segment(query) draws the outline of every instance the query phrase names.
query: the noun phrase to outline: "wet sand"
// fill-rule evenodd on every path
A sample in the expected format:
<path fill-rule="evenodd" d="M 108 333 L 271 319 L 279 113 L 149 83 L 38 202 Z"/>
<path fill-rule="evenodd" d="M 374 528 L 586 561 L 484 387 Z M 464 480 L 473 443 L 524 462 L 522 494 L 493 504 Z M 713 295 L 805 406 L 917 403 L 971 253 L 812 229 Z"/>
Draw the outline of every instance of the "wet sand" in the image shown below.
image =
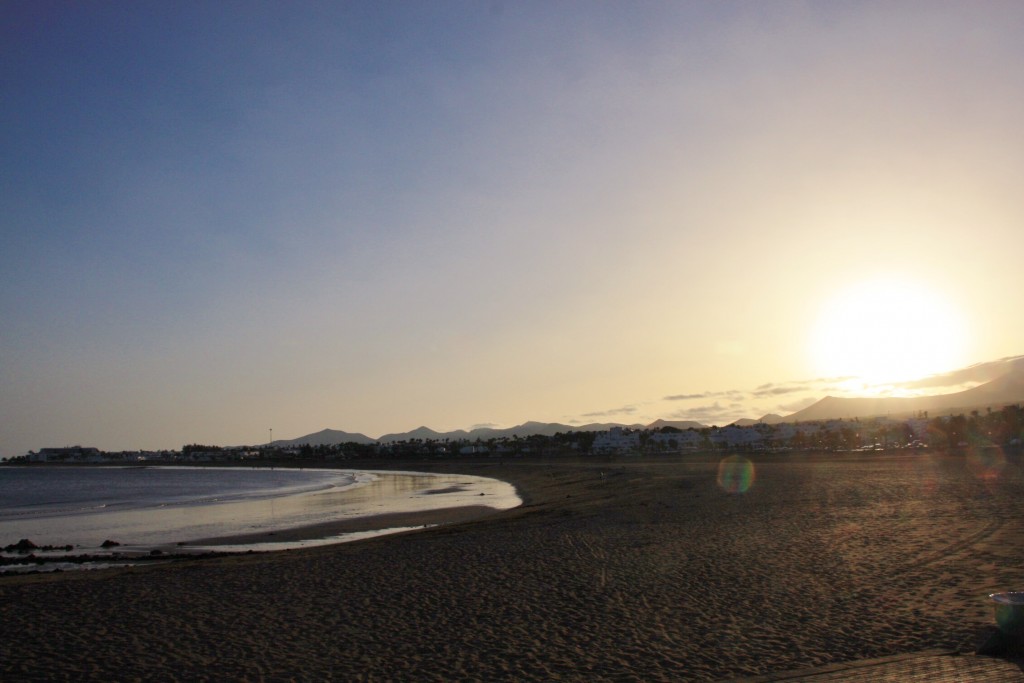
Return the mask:
<path fill-rule="evenodd" d="M 424 528 L 470 521 L 498 512 L 493 508 L 479 505 L 371 515 L 279 530 L 199 539 L 189 542 L 188 547 L 205 546 L 214 550 L 222 546 L 250 546 L 258 551 L 263 544 L 282 543 L 293 543 L 335 538 L 348 534 L 412 527 Z"/>
<path fill-rule="evenodd" d="M 517 484 L 525 505 L 470 521 L 335 546 L 104 571 L 0 578 L 0 678 L 7 680 L 492 680 L 718 680 L 936 648 L 972 650 L 994 630 L 989 592 L 1024 589 L 1024 481 L 1019 458 L 987 456 L 754 456 L 755 478 L 746 493 L 727 493 L 717 484 L 718 458 L 695 456 L 665 460 L 604 462 L 404 464 L 409 468 L 490 476 Z"/>

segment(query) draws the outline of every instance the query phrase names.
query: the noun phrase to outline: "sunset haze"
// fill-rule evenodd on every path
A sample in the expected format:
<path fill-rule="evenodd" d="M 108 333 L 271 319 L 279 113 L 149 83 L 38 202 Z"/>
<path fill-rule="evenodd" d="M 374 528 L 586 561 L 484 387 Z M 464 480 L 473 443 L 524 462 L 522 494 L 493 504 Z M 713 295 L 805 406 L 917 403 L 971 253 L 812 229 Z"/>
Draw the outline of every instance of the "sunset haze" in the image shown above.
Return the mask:
<path fill-rule="evenodd" d="M 375 436 L 427 426 L 439 431 L 540 421 L 570 424 L 692 419 L 708 425 L 797 411 L 824 397 L 960 391 L 985 381 L 956 374 L 925 388 L 912 381 L 1024 353 L 1024 201 L 1024 4 L 1008 2 L 777 2 L 88 3 L 14 2 L 0 8 L 0 457 L 75 443 L 109 450 L 180 448 L 184 443 L 251 444 L 333 428 Z"/>

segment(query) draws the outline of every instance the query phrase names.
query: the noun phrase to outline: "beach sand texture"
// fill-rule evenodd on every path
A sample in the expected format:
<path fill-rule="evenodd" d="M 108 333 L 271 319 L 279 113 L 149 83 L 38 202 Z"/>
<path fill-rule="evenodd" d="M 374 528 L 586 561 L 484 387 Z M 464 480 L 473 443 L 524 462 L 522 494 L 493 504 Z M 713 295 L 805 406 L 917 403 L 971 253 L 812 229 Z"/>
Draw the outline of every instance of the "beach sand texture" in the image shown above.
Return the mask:
<path fill-rule="evenodd" d="M 727 493 L 717 484 L 718 458 L 697 455 L 665 461 L 433 464 L 434 468 L 515 482 L 525 499 L 524 506 L 474 521 L 344 545 L 111 571 L 0 578 L 0 677 L 4 680 L 583 680 L 646 681 L 719 680 L 938 648 L 973 651 L 994 628 L 989 592 L 1024 589 L 1024 481 L 1019 458 L 966 455 L 854 456 L 754 456 L 755 478 L 747 493 Z"/>

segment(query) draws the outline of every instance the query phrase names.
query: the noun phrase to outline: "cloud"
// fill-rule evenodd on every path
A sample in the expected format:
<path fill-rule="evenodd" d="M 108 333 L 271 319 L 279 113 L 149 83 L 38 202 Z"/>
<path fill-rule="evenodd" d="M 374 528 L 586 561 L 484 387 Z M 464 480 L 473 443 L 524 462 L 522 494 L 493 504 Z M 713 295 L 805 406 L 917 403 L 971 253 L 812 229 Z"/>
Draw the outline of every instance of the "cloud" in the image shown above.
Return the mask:
<path fill-rule="evenodd" d="M 493 429 L 498 427 L 499 425 L 495 423 L 480 423 L 472 425 L 471 430 L 482 429 Z"/>
<path fill-rule="evenodd" d="M 810 379 L 761 384 L 752 390 L 742 391 L 734 389 L 717 391 L 709 391 L 663 396 L 662 401 L 694 401 L 701 400 L 713 402 L 679 409 L 669 414 L 668 418 L 700 421 L 706 424 L 731 422 L 742 417 L 752 417 L 772 411 L 787 413 L 794 412 L 818 401 L 823 393 L 840 391 L 843 383 L 851 378 L 845 377 L 823 377 Z M 767 409 L 762 400 L 789 396 L 794 400 Z M 798 397 L 802 393 L 813 394 L 812 396 Z"/>
<path fill-rule="evenodd" d="M 898 383 L 899 387 L 904 389 L 947 388 L 959 387 L 969 384 L 978 384 L 990 381 L 1013 371 L 1024 369 L 1024 356 L 1013 356 L 994 361 L 981 363 L 947 373 L 937 374 L 917 380 Z"/>
<path fill-rule="evenodd" d="M 677 411 L 669 415 L 670 419 L 692 420 L 707 424 L 714 424 L 731 422 L 741 417 L 743 408 L 742 404 L 736 403 L 724 405 L 717 401 L 711 404 L 693 407 Z"/>
<path fill-rule="evenodd" d="M 765 385 L 752 393 L 754 397 L 777 396 L 806 390 L 806 388 L 801 386 L 781 386 Z"/>
<path fill-rule="evenodd" d="M 627 405 L 621 407 L 603 411 L 592 412 L 583 414 L 581 417 L 585 418 L 608 417 L 625 414 L 632 414 L 637 411 L 637 407 L 633 405 Z"/>
<path fill-rule="evenodd" d="M 745 399 L 745 393 L 734 390 L 726 391 L 711 391 L 693 394 L 683 394 L 666 396 L 661 400 L 672 401 L 677 401 L 715 398 L 723 398 L 735 401 L 739 401 Z"/>
<path fill-rule="evenodd" d="M 852 378 L 848 377 L 832 377 L 830 378 L 817 378 L 806 380 L 792 381 L 780 383 L 769 383 L 761 385 L 751 392 L 751 396 L 755 398 L 762 398 L 782 395 L 804 391 L 812 391 L 819 392 L 839 389 L 841 384 Z"/>

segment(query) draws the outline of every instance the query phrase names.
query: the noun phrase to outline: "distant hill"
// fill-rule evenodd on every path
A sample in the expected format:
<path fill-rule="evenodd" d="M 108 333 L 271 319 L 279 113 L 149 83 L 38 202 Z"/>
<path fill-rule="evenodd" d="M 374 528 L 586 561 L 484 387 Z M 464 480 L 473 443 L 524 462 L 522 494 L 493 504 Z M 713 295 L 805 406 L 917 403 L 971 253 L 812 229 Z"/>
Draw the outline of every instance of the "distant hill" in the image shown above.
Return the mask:
<path fill-rule="evenodd" d="M 770 425 L 779 424 L 787 421 L 787 418 L 785 418 L 776 414 L 767 414 L 758 419 L 743 418 L 732 423 L 734 426 L 745 427 L 752 426 L 758 424 L 768 424 Z"/>
<path fill-rule="evenodd" d="M 707 426 L 699 422 L 693 421 L 666 420 L 660 419 L 646 426 L 646 429 L 654 430 L 664 427 L 673 427 L 681 430 L 694 429 L 700 429 Z"/>
<path fill-rule="evenodd" d="M 402 441 L 410 441 L 415 439 L 426 440 L 443 440 L 446 438 L 467 438 L 469 433 L 464 430 L 459 430 L 454 432 L 442 433 L 436 431 L 425 426 L 422 426 L 408 432 L 400 433 L 390 433 L 382 436 L 377 440 L 383 443 Z"/>
<path fill-rule="evenodd" d="M 856 417 L 889 416 L 894 418 L 907 417 L 926 410 L 933 417 L 945 414 L 966 412 L 974 409 L 997 408 L 1011 404 L 1024 403 L 1024 369 L 1015 368 L 1011 372 L 974 388 L 960 392 L 930 396 L 908 397 L 844 398 L 828 396 L 813 404 L 784 418 L 785 422 L 809 421 L 835 419 L 848 419 Z"/>
<path fill-rule="evenodd" d="M 374 440 L 361 433 L 350 433 L 342 431 L 330 429 L 325 429 L 318 432 L 294 439 L 286 440 L 275 440 L 272 445 L 279 446 L 297 446 L 308 445 L 313 446 L 342 444 L 352 442 L 363 444 L 371 444 L 375 442 Z"/>
<path fill-rule="evenodd" d="M 644 429 L 644 425 L 636 424 L 630 425 L 615 423 L 594 423 L 583 425 L 571 425 L 530 421 L 510 428 L 479 428 L 471 430 L 457 430 L 446 432 L 439 432 L 428 427 L 422 426 L 407 432 L 385 434 L 377 439 L 373 439 L 363 434 L 330 429 L 325 429 L 315 433 L 293 439 L 273 441 L 275 446 L 333 445 L 351 442 L 366 444 L 371 444 L 376 442 L 389 443 L 418 439 L 439 441 L 450 440 L 485 440 L 496 438 L 528 437 L 533 435 L 552 436 L 559 433 L 606 431 L 614 427 Z M 667 422 L 671 425 L 682 424 L 696 426 L 703 426 L 698 423 L 677 423 Z"/>
<path fill-rule="evenodd" d="M 508 428 L 479 428 L 468 431 L 458 430 L 442 433 L 423 426 L 410 432 L 387 434 L 379 438 L 379 442 L 385 443 L 415 439 L 452 440 L 485 440 L 495 438 L 527 437 L 532 435 L 553 436 L 559 433 L 575 432 L 605 431 L 613 427 L 629 427 L 642 428 L 642 425 L 624 425 L 616 423 L 597 423 L 574 426 L 557 423 L 545 423 L 530 421 L 519 425 Z"/>

